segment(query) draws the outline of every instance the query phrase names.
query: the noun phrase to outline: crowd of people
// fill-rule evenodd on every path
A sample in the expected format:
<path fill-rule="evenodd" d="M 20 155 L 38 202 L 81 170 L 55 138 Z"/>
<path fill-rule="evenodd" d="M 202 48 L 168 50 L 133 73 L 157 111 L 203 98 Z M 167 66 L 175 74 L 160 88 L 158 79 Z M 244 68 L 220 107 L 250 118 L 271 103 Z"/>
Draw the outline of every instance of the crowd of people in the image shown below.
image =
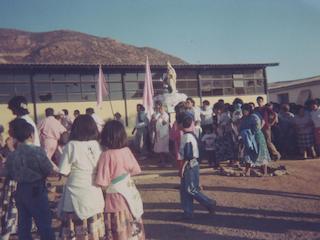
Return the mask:
<path fill-rule="evenodd" d="M 42 240 L 65 239 L 89 239 L 93 240 L 108 239 L 112 240 L 145 239 L 144 229 L 142 220 L 143 208 L 141 197 L 131 177 L 142 172 L 134 155 L 128 147 L 128 140 L 124 125 L 121 121 L 121 115 L 116 114 L 115 119 L 105 122 L 96 115 L 93 108 L 87 108 L 85 114 L 81 114 L 77 109 L 74 113 L 74 118 L 69 118 L 67 110 L 60 111 L 55 114 L 53 108 L 46 108 L 45 117 L 37 126 L 30 117 L 27 107 L 27 100 L 21 96 L 16 96 L 9 101 L 8 107 L 16 117 L 9 124 L 9 137 L 1 147 L 1 167 L 0 176 L 5 177 L 1 197 L 1 239 L 9 239 L 11 234 L 17 233 L 19 238 L 25 240 L 32 240 L 32 230 L 37 230 Z M 61 221 L 59 235 L 55 234 L 51 226 L 52 216 L 48 199 L 46 180 L 48 176 L 66 178 L 63 191 L 58 206 L 58 216 Z"/>
<path fill-rule="evenodd" d="M 240 98 L 235 98 L 232 104 L 225 103 L 222 99 L 212 105 L 208 100 L 204 100 L 201 107 L 197 107 L 194 100 L 190 97 L 175 106 L 175 113 L 168 113 L 161 102 L 156 102 L 153 114 L 149 118 L 143 105 L 137 104 L 136 124 L 132 132 L 134 136 L 131 146 L 120 113 L 116 113 L 113 120 L 104 121 L 96 115 L 93 108 L 87 108 L 85 114 L 81 114 L 79 110 L 74 111 L 73 117 L 69 116 L 67 108 L 56 113 L 53 108 L 45 109 L 45 117 L 37 126 L 30 117 L 27 106 L 27 100 L 20 95 L 9 100 L 8 107 L 16 117 L 9 124 L 9 137 L 4 140 L 2 135 L 5 129 L 0 125 L 0 138 L 1 176 L 6 177 L 2 191 L 1 224 L 1 233 L 4 238 L 17 231 L 20 239 L 32 239 L 31 230 L 35 225 L 42 239 L 55 239 L 51 224 L 51 215 L 45 181 L 49 175 L 66 178 L 63 193 L 59 202 L 58 211 L 61 222 L 59 239 L 145 239 L 142 217 L 143 210 L 142 201 L 131 177 L 142 172 L 136 157 L 140 160 L 157 158 L 161 166 L 175 158 L 180 178 L 180 199 L 184 218 L 189 219 L 193 217 L 193 199 L 197 200 L 211 214 L 215 212 L 216 201 L 205 195 L 199 185 L 199 164 L 206 160 L 211 168 L 218 169 L 224 160 L 230 164 L 241 164 L 246 167 L 244 174 L 250 176 L 251 167 L 261 167 L 262 173 L 267 174 L 267 166 L 270 161 L 299 156 L 303 159 L 318 157 L 320 153 L 320 116 L 319 99 L 310 99 L 304 105 L 265 103 L 263 97 L 258 97 L 255 102 L 244 103 Z"/>
<path fill-rule="evenodd" d="M 193 99 L 189 98 L 184 102 L 179 103 L 175 109 L 175 118 L 182 111 L 192 114 L 194 122 L 192 126 L 200 149 L 200 155 L 198 161 L 207 160 L 210 166 L 217 168 L 222 161 L 248 163 L 252 165 L 261 165 L 272 160 L 276 161 L 280 159 L 300 159 L 315 158 L 320 155 L 320 116 L 319 99 L 311 99 L 306 101 L 305 105 L 289 104 L 265 103 L 263 97 L 259 96 L 255 102 L 244 103 L 240 98 L 235 98 L 232 104 L 225 103 L 222 99 L 212 105 L 207 99 L 202 102 L 202 107 L 196 107 Z M 175 122 L 168 120 L 174 115 L 166 113 L 161 103 L 157 102 L 155 106 L 155 112 L 149 121 L 143 107 L 140 103 L 137 107 L 136 129 L 134 144 L 136 151 L 145 156 L 152 154 L 160 155 L 160 163 L 164 162 L 163 154 L 170 154 L 179 160 L 177 149 L 180 131 Z"/>

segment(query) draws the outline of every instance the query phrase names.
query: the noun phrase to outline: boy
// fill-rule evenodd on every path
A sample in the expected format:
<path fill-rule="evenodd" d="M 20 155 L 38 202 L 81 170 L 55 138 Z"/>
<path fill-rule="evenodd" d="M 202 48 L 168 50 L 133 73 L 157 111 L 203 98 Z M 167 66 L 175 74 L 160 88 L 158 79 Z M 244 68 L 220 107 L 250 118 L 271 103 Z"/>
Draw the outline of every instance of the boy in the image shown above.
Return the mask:
<path fill-rule="evenodd" d="M 40 234 L 41 239 L 46 240 L 51 240 L 55 239 L 53 231 L 51 227 L 51 216 L 45 182 L 46 177 L 52 172 L 52 166 L 44 151 L 39 147 L 33 145 L 34 135 L 34 127 L 23 119 L 17 118 L 10 123 L 9 133 L 17 142 L 17 146 L 16 150 L 8 155 L 5 168 L 7 176 L 17 182 L 16 198 L 16 202 L 19 216 L 18 221 L 18 231 L 19 239 L 28 240 L 32 240 L 31 231 L 32 219 L 33 217 Z"/>
<path fill-rule="evenodd" d="M 180 197 L 182 206 L 184 213 L 184 217 L 187 219 L 193 219 L 193 199 L 197 200 L 203 206 L 208 209 L 209 213 L 214 213 L 216 201 L 209 198 L 201 192 L 199 185 L 199 165 L 197 160 L 199 157 L 199 151 L 196 137 L 192 131 L 191 125 L 192 127 L 193 118 L 190 113 L 180 113 L 182 114 L 178 117 L 180 125 L 183 131 L 183 134 L 181 138 L 180 148 L 180 152 L 181 158 L 184 162 L 181 173 Z"/>
<path fill-rule="evenodd" d="M 205 132 L 202 138 L 201 139 L 202 144 L 204 147 L 204 154 L 206 158 L 208 161 L 210 167 L 214 167 L 214 168 L 218 167 L 218 163 L 215 160 L 215 143 L 217 136 L 216 132 L 216 128 L 215 126 L 215 131 L 213 131 L 213 125 L 208 125 L 204 128 L 204 132 Z"/>

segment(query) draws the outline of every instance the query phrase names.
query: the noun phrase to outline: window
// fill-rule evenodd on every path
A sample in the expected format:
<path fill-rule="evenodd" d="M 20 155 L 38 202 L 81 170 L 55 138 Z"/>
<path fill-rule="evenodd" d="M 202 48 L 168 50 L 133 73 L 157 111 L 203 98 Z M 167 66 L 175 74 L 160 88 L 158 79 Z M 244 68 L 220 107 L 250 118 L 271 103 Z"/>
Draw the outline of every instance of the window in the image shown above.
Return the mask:
<path fill-rule="evenodd" d="M 31 99 L 30 76 L 29 74 L 24 74 L 4 73 L 0 73 L 0 102 L 3 103 L 7 103 L 13 96 L 20 95 L 25 96 L 30 103 Z"/>
<path fill-rule="evenodd" d="M 289 103 L 289 94 L 287 93 L 281 93 L 283 94 L 278 94 L 278 101 L 280 104 L 284 104 Z"/>

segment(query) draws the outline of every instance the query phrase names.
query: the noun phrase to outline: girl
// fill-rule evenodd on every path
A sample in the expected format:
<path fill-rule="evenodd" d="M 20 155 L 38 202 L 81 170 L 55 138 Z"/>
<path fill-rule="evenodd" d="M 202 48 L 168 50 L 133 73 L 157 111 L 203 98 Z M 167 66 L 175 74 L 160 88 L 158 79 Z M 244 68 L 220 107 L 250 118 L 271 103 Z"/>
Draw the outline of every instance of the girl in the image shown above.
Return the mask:
<path fill-rule="evenodd" d="M 93 118 L 89 115 L 79 115 L 75 120 L 72 126 L 70 136 L 70 141 L 64 148 L 59 168 L 60 173 L 68 177 L 58 208 L 58 212 L 62 220 L 60 235 L 61 239 L 87 239 L 96 240 L 101 239 L 104 235 L 103 213 L 104 203 L 103 194 L 101 188 L 93 184 L 96 174 L 96 168 L 101 152 L 100 146 L 97 140 L 99 135 L 97 126 Z"/>
<path fill-rule="evenodd" d="M 123 125 L 119 121 L 111 120 L 106 123 L 101 134 L 101 144 L 107 149 L 101 154 L 98 166 L 98 170 L 96 180 L 96 184 L 107 188 L 105 202 L 105 220 L 106 234 L 105 239 L 112 240 L 122 240 L 137 239 L 141 240 L 145 239 L 143 226 L 141 217 L 142 213 L 142 202 L 140 196 L 135 187 L 134 183 L 130 180 L 130 176 L 141 173 L 141 169 L 132 153 L 127 146 L 127 136 Z"/>

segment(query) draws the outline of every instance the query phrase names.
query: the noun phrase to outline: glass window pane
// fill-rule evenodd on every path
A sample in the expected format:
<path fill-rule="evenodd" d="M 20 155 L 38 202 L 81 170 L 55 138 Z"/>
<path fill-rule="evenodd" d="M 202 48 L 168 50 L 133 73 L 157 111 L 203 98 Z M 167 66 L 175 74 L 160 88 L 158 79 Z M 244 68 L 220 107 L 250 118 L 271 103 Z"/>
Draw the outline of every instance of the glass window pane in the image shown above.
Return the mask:
<path fill-rule="evenodd" d="M 69 103 L 71 101 L 80 101 L 82 99 L 81 94 L 82 93 L 69 93 L 68 95 L 68 99 Z"/>
<path fill-rule="evenodd" d="M 63 102 L 67 101 L 67 97 L 66 94 L 54 94 L 52 97 L 52 101 L 56 101 L 58 102 L 65 101 Z"/>
<path fill-rule="evenodd" d="M 64 83 L 56 83 L 52 84 L 52 90 L 55 94 L 56 92 L 59 93 L 65 93 L 66 91 L 66 84 Z"/>
<path fill-rule="evenodd" d="M 106 79 L 110 82 L 119 82 L 123 81 L 121 79 L 121 74 L 117 73 L 119 74 L 107 74 L 107 78 Z"/>
<path fill-rule="evenodd" d="M 122 83 L 110 83 L 108 84 L 110 88 L 110 90 L 111 92 L 116 91 L 122 91 Z"/>
<path fill-rule="evenodd" d="M 222 88 L 224 84 L 222 83 L 225 81 L 221 80 L 214 80 L 213 83 L 213 88 Z"/>
<path fill-rule="evenodd" d="M 12 83 L 1 83 L 0 86 L 0 91 L 1 93 L 10 94 L 14 95 L 15 90 L 14 88 L 14 84 Z"/>
<path fill-rule="evenodd" d="M 85 101 L 96 101 L 97 99 L 95 92 L 94 94 L 92 93 L 82 93 L 82 100 Z"/>
<path fill-rule="evenodd" d="M 193 70 L 178 70 L 177 73 L 177 79 L 197 79 L 197 71 Z"/>
<path fill-rule="evenodd" d="M 223 89 L 221 88 L 219 89 L 212 89 L 212 96 L 222 96 L 223 94 Z"/>
<path fill-rule="evenodd" d="M 255 85 L 255 81 L 253 80 L 245 80 L 245 86 L 248 87 L 254 87 Z"/>
<path fill-rule="evenodd" d="M 125 87 L 126 85 L 126 90 L 131 91 L 131 90 L 135 90 L 139 89 L 139 83 L 137 82 L 126 82 Z"/>
<path fill-rule="evenodd" d="M 52 82 L 65 82 L 65 75 L 63 74 L 53 74 L 49 76 L 51 77 L 50 78 Z"/>
<path fill-rule="evenodd" d="M 183 88 L 187 88 L 187 82 L 183 81 L 177 81 L 176 86 L 178 89 Z"/>
<path fill-rule="evenodd" d="M 69 83 L 65 84 L 66 87 L 67 88 L 67 92 L 70 93 L 80 93 L 80 83 Z"/>
<path fill-rule="evenodd" d="M 39 93 L 38 97 L 37 98 L 36 97 L 37 101 L 43 102 L 47 102 L 52 101 L 53 97 L 51 93 Z"/>
<path fill-rule="evenodd" d="M 13 82 L 14 81 L 13 76 L 15 75 L 11 74 L 7 74 L 5 73 L 3 74 L 4 73 L 0 74 L 0 82 L 5 82 L 3 81 L 9 82 Z"/>
<path fill-rule="evenodd" d="M 232 88 L 233 86 L 233 81 L 231 80 L 224 80 L 223 83 L 224 88 L 225 87 Z"/>
<path fill-rule="evenodd" d="M 47 82 L 51 81 L 51 78 L 49 74 L 35 74 L 33 77 L 34 82 Z"/>
<path fill-rule="evenodd" d="M 235 92 L 238 96 L 238 93 L 240 95 L 241 94 L 245 94 L 245 92 L 244 88 L 235 88 Z"/>
<path fill-rule="evenodd" d="M 203 91 L 202 92 L 202 96 L 212 96 L 212 91 L 211 90 L 205 91 L 207 90 Z"/>
<path fill-rule="evenodd" d="M 258 86 L 264 86 L 264 80 L 263 79 L 260 79 L 256 80 L 257 87 Z"/>
<path fill-rule="evenodd" d="M 95 77 L 94 79 L 95 75 L 91 74 L 89 75 L 81 75 L 81 82 L 95 82 Z"/>
<path fill-rule="evenodd" d="M 235 88 L 239 87 L 240 88 L 244 87 L 244 81 L 242 80 L 236 80 L 232 82 L 234 83 L 233 84 Z"/>
<path fill-rule="evenodd" d="M 145 79 L 145 73 L 138 73 L 138 81 L 144 81 Z"/>
<path fill-rule="evenodd" d="M 49 83 L 36 83 L 35 86 L 35 91 L 38 92 L 51 92 L 51 84 Z"/>
<path fill-rule="evenodd" d="M 125 77 L 125 81 L 137 81 L 138 80 L 137 77 L 137 73 L 127 73 L 123 76 Z"/>
<path fill-rule="evenodd" d="M 80 82 L 80 75 L 78 74 L 66 74 L 66 81 L 76 82 Z"/>
<path fill-rule="evenodd" d="M 256 91 L 257 95 L 259 93 L 265 93 L 265 91 L 264 87 L 256 87 Z"/>
<path fill-rule="evenodd" d="M 123 99 L 123 95 L 122 92 L 117 91 L 113 91 L 111 92 L 110 93 L 110 98 L 113 100 L 118 100 Z"/>
<path fill-rule="evenodd" d="M 211 92 L 212 85 L 212 81 L 202 80 L 204 81 L 200 81 L 201 85 L 201 89 L 204 91 L 209 91 Z"/>
<path fill-rule="evenodd" d="M 26 94 L 31 95 L 30 90 L 31 92 L 30 85 L 31 84 L 24 83 L 26 84 L 20 83 L 16 83 L 15 86 L 15 93 L 18 95 L 22 94 L 20 95 Z"/>
<path fill-rule="evenodd" d="M 249 87 L 245 88 L 246 93 L 249 94 L 255 94 L 255 87 Z"/>
<path fill-rule="evenodd" d="M 133 98 L 141 98 L 143 96 L 143 92 L 138 90 L 139 91 L 128 91 L 126 92 L 126 96 L 128 99 Z"/>
<path fill-rule="evenodd" d="M 96 90 L 96 88 L 95 83 L 83 83 L 81 84 L 82 92 L 95 92 Z"/>
<path fill-rule="evenodd" d="M 15 74 L 14 77 L 14 81 L 17 82 L 25 82 L 29 83 L 30 81 L 30 75 L 28 74 Z"/>
<path fill-rule="evenodd" d="M 234 95 L 234 88 L 224 88 L 224 95 Z"/>
<path fill-rule="evenodd" d="M 198 96 L 198 94 L 197 89 L 183 89 L 180 91 L 179 92 L 186 94 L 188 96 L 192 96 L 193 97 Z"/>

